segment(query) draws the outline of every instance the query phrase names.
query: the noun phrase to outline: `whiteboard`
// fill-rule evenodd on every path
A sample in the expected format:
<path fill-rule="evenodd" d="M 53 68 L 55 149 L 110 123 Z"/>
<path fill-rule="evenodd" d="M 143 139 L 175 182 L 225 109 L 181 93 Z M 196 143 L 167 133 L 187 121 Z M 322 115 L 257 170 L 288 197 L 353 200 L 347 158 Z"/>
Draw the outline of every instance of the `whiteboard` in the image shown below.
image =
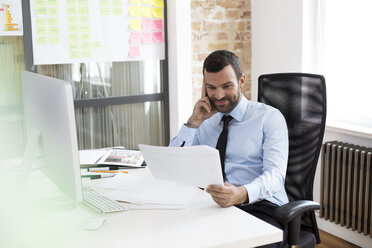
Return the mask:
<path fill-rule="evenodd" d="M 151 59 L 165 59 L 164 24 L 164 0 L 31 0 L 30 5 L 34 64 L 57 64 L 93 62 L 128 61 Z"/>

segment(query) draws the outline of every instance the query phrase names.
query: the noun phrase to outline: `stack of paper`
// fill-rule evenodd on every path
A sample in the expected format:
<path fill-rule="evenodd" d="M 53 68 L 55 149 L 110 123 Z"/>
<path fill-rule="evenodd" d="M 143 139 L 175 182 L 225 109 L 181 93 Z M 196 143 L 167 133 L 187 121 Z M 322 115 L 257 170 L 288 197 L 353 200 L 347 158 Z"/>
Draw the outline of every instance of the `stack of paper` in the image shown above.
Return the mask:
<path fill-rule="evenodd" d="M 132 204 L 128 208 L 143 209 L 181 209 L 187 207 L 187 203 L 197 189 L 191 187 L 178 184 L 174 182 L 143 177 L 120 173 L 101 185 L 100 187 L 112 189 L 116 189 L 116 190 L 106 194 L 109 197 L 118 201 L 130 203 Z"/>

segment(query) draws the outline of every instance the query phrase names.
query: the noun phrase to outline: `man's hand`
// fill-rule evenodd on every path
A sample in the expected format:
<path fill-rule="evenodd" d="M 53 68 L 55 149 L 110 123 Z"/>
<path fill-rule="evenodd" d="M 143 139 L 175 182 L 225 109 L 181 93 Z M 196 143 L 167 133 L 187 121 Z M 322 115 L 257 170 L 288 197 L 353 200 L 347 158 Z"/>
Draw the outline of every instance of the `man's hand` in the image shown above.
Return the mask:
<path fill-rule="evenodd" d="M 194 109 L 192 114 L 187 123 L 187 126 L 190 127 L 194 128 L 198 128 L 203 121 L 209 118 L 216 113 L 217 113 L 217 111 L 212 105 L 209 98 L 206 96 L 198 100 L 194 107 Z"/>
<path fill-rule="evenodd" d="M 206 190 L 212 197 L 214 201 L 218 204 L 223 207 L 228 207 L 230 206 L 244 203 L 248 201 L 248 195 L 246 190 L 244 186 L 240 186 L 238 187 L 228 183 L 223 184 L 225 185 L 209 185 L 207 189 Z"/>

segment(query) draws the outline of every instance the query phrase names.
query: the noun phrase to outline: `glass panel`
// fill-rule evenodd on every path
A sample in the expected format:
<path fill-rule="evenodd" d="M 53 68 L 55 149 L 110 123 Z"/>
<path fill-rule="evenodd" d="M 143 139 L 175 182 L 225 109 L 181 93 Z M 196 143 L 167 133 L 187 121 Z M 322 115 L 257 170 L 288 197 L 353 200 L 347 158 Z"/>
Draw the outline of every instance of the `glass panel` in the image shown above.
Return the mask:
<path fill-rule="evenodd" d="M 22 156 L 26 138 L 25 127 L 23 118 L 23 114 L 21 90 L 21 71 L 25 70 L 24 62 L 23 41 L 23 37 L 17 36 L 10 37 L 2 36 L 0 38 L 0 138 L 0 159 L 18 157 Z"/>
<path fill-rule="evenodd" d="M 95 107 L 75 109 L 75 114 L 77 126 L 78 139 L 79 149 L 87 149 L 117 146 L 123 146 L 129 149 L 138 149 L 138 144 L 165 145 L 163 129 L 163 102 L 146 102 L 141 103 L 121 105 L 117 105 L 102 107 Z"/>
<path fill-rule="evenodd" d="M 79 99 L 96 98 L 118 96 L 139 95 L 157 93 L 162 91 L 161 65 L 164 61 L 154 60 L 147 60 L 143 61 L 118 62 L 106 63 L 93 63 L 79 64 L 57 65 L 38 65 L 38 73 L 45 75 L 62 79 L 73 83 L 74 89 L 74 98 Z"/>

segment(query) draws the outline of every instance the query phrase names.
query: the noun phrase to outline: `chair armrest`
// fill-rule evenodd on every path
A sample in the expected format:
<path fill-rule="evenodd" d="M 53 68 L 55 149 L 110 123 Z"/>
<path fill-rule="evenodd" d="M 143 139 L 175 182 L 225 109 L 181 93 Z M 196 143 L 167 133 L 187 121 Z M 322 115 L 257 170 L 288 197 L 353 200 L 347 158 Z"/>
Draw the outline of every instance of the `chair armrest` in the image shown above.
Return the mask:
<path fill-rule="evenodd" d="M 274 218 L 283 224 L 288 224 L 288 245 L 297 245 L 299 244 L 301 228 L 301 217 L 304 212 L 316 210 L 320 209 L 320 205 L 319 203 L 307 200 L 300 200 L 296 201 L 290 202 L 277 208 L 274 213 Z"/>
<path fill-rule="evenodd" d="M 294 219 L 296 216 L 301 215 L 305 212 L 313 210 L 317 210 L 320 209 L 320 204 L 316 202 L 307 200 L 296 200 L 298 201 L 293 201 L 281 206 L 277 208 L 274 214 L 274 218 L 283 224 L 286 224 Z"/>

